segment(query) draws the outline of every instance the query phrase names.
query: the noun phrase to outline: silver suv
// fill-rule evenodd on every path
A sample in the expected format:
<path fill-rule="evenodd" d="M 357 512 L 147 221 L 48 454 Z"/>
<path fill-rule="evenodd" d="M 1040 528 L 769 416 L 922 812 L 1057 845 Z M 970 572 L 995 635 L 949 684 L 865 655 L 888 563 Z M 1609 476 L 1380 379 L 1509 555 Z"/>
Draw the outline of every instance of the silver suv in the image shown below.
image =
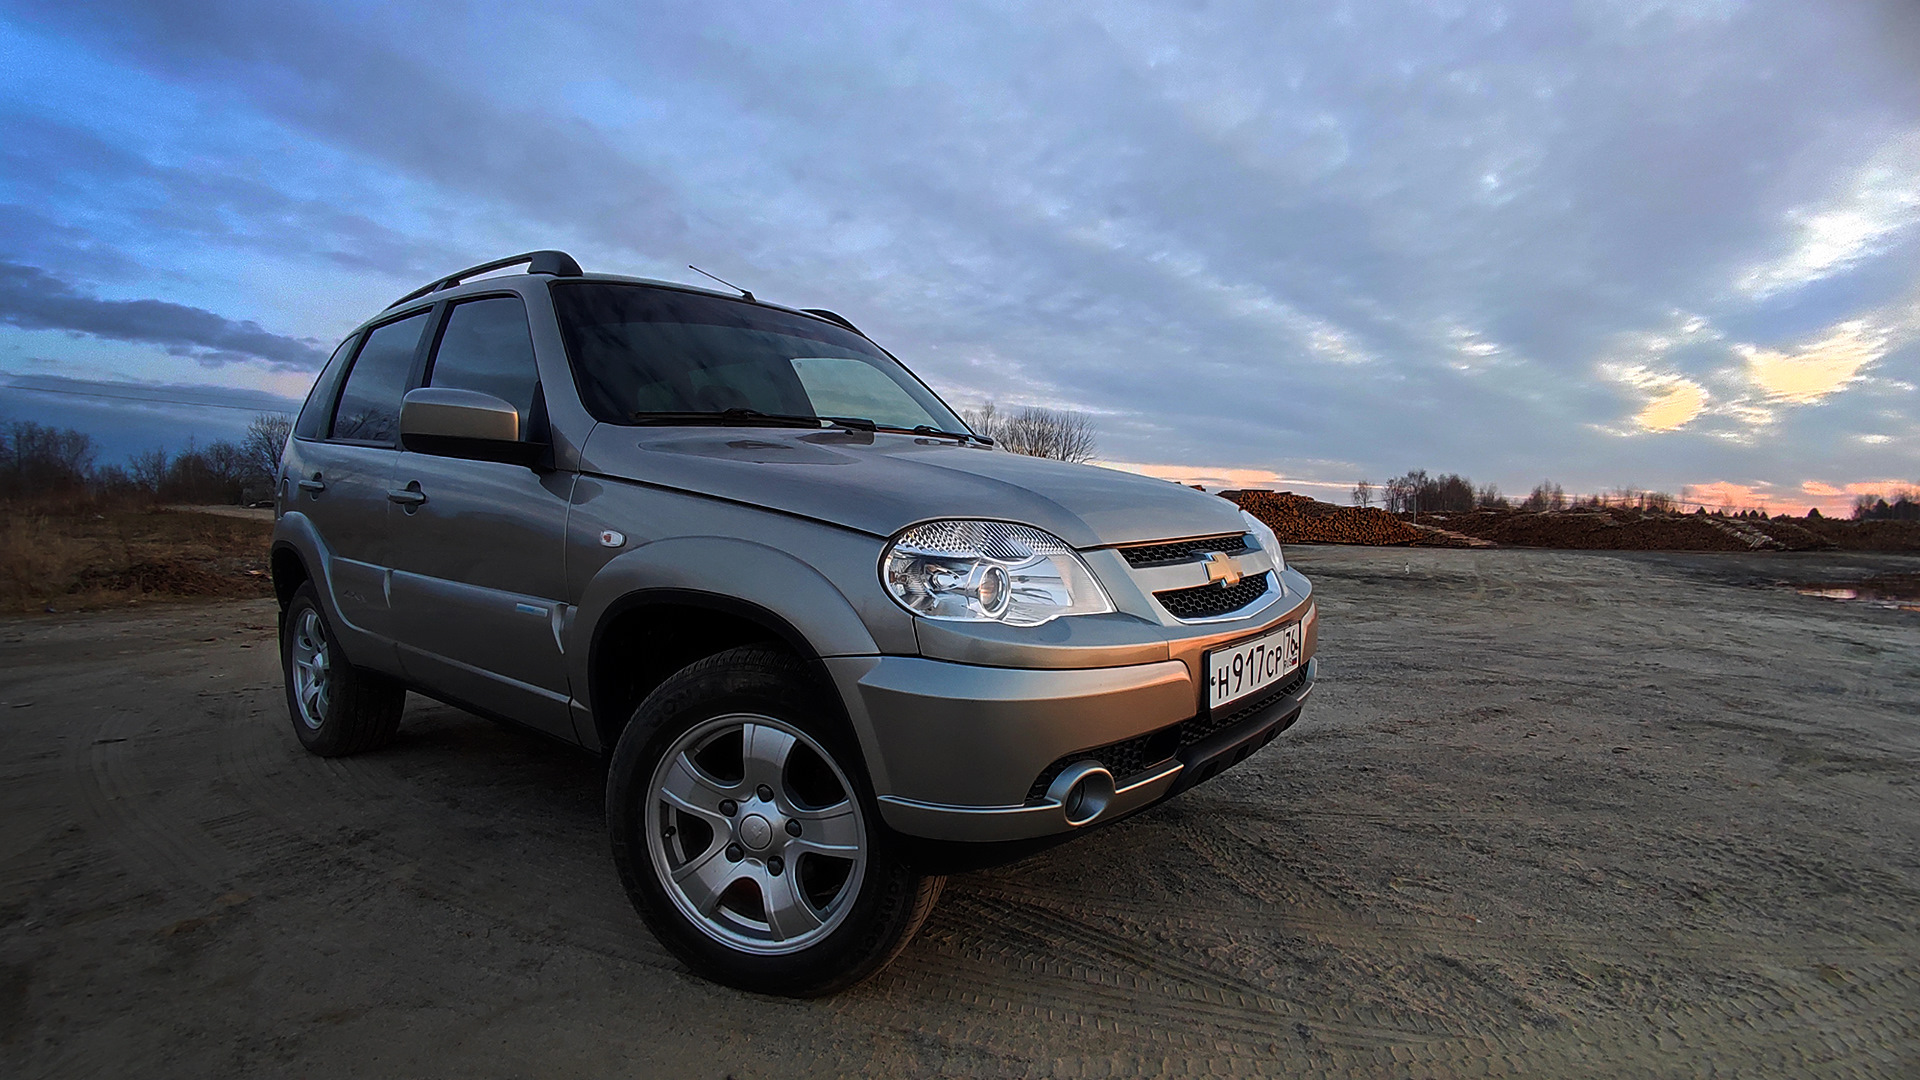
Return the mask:
<path fill-rule="evenodd" d="M 792 996 L 831 993 L 874 973 L 901 951 L 932 908 L 945 874 L 1016 858 L 1163 800 L 1241 761 L 1294 722 L 1313 684 L 1317 618 L 1308 579 L 1286 567 L 1273 533 L 1228 502 L 1163 480 L 1005 453 L 971 430 L 923 383 L 841 316 L 663 282 L 585 273 L 568 254 L 543 250 L 467 269 L 412 292 L 347 337 L 318 376 L 283 454 L 272 554 L 288 705 L 299 741 L 322 756 L 370 750 L 394 737 L 407 689 L 604 754 L 613 860 L 634 905 L 657 937 L 700 974 L 743 988 Z"/>

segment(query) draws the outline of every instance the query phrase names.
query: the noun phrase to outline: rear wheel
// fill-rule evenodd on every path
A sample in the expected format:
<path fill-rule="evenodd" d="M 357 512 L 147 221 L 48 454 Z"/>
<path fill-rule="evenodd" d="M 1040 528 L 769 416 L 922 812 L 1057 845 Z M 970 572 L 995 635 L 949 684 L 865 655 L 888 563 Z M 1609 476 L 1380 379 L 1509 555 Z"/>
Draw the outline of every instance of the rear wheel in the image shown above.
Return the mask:
<path fill-rule="evenodd" d="M 822 689 L 792 656 L 766 647 L 741 647 L 701 660 L 671 677 L 643 703 L 616 746 L 609 774 L 608 809 L 616 863 L 635 907 L 662 941 L 700 974 L 743 989 L 798 996 L 828 994 L 869 977 L 902 951 L 932 908 L 942 879 L 918 876 L 886 850 L 856 749 L 827 711 Z"/>
<path fill-rule="evenodd" d="M 386 677 L 350 665 L 341 651 L 310 581 L 299 586 L 282 617 L 281 650 L 289 711 L 295 733 L 307 750 L 323 756 L 343 756 L 377 748 L 389 742 L 397 731 L 404 705 L 404 688 Z"/>

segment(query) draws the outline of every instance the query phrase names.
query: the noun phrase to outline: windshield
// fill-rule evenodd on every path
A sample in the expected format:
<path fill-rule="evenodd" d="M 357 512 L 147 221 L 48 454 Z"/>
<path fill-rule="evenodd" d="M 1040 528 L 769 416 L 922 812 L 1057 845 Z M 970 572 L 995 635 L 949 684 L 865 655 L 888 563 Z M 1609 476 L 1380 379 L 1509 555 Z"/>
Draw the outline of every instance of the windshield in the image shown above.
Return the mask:
<path fill-rule="evenodd" d="M 922 426 L 963 433 L 967 428 L 933 393 L 895 361 L 859 335 L 823 321 L 741 301 L 656 287 L 610 283 L 555 283 L 552 290 L 558 321 L 584 404 L 603 423 L 630 424 L 732 410 L 738 415 L 858 418 L 886 427 L 910 429 Z"/>

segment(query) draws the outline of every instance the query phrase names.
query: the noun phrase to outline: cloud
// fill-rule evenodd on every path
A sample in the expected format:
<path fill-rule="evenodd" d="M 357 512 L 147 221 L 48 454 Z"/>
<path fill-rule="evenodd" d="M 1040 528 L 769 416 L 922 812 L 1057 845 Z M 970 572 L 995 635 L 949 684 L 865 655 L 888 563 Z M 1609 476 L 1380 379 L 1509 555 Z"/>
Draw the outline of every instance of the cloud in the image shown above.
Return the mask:
<path fill-rule="evenodd" d="M 0 321 L 25 330 L 52 330 L 83 334 L 109 340 L 156 345 L 192 357 L 209 366 L 256 361 L 281 370 L 318 370 L 327 355 L 313 343 L 268 332 L 252 321 L 234 321 L 202 309 L 151 299 L 124 301 L 93 298 L 35 267 L 0 261 Z"/>
<path fill-rule="evenodd" d="M 1791 248 L 1782 254 L 1748 269 L 1739 277 L 1739 288 L 1760 299 L 1828 278 L 1891 246 L 1902 234 L 1920 222 L 1920 131 L 1909 131 L 1894 138 L 1853 175 L 1837 197 L 1818 207 L 1797 208 L 1787 215 L 1795 227 Z"/>
<path fill-rule="evenodd" d="M 1718 481 L 1688 485 L 1683 490 L 1683 499 L 1689 504 L 1700 504 L 1712 509 L 1729 507 L 1737 510 L 1756 508 L 1768 513 L 1804 514 L 1809 508 L 1818 508 L 1826 516 L 1848 517 L 1851 513 L 1857 498 L 1864 495 L 1882 496 L 1912 489 L 1917 486 L 1892 479 L 1832 483 L 1816 480 L 1771 483 L 1762 481 Z"/>
<path fill-rule="evenodd" d="M 1638 391 L 1641 398 L 1641 407 L 1633 418 L 1634 429 L 1645 432 L 1671 432 L 1686 426 L 1705 412 L 1710 399 L 1706 390 L 1699 384 L 1678 374 L 1656 371 L 1644 365 L 1606 365 L 1605 370 L 1614 380 Z"/>
<path fill-rule="evenodd" d="M 1898 332 L 1816 409 L 1798 408 L 1834 331 L 1916 285 L 1907 202 L 1920 115 L 1910 60 L 1871 12 L 1764 0 L 1716 7 L 1264 3 L 937 6 L 870 0 L 823 10 L 749 1 L 437 9 L 413 4 L 0 0 L 0 99 L 0 205 L 0 251 L 51 278 L 327 338 L 431 274 L 512 250 L 564 245 L 592 269 L 687 278 L 693 261 L 774 299 L 841 310 L 942 390 L 966 398 L 1076 407 L 1098 416 L 1104 454 L 1192 476 L 1392 474 L 1416 466 L 1526 487 L 1545 474 L 1586 491 L 1624 482 L 1673 488 L 1687 476 L 1855 476 L 1902 470 L 1920 447 L 1910 426 L 1912 365 Z M 1754 367 L 1732 343 L 1779 355 Z"/>
<path fill-rule="evenodd" d="M 1748 374 L 1770 400 L 1794 404 L 1812 404 L 1847 387 L 1863 370 L 1888 352 L 1889 334 L 1861 320 L 1851 320 L 1833 327 L 1828 335 L 1791 354 L 1744 344 L 1735 349 L 1744 360 Z"/>

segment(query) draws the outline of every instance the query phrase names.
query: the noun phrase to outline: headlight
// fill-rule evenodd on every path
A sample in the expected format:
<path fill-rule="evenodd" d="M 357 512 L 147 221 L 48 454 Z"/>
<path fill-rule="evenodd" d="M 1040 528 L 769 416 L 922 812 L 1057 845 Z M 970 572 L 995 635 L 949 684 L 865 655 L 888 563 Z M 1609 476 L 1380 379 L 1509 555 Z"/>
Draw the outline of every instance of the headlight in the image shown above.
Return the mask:
<path fill-rule="evenodd" d="M 999 622 L 1019 626 L 1036 626 L 1065 615 L 1108 613 L 1115 608 L 1082 559 L 1065 543 L 1047 532 L 1024 525 L 990 521 L 948 520 L 922 524 L 903 531 L 890 542 L 881 558 L 881 578 L 890 595 L 908 611 L 926 618 L 975 622 Z"/>
<path fill-rule="evenodd" d="M 1260 550 L 1267 551 L 1273 560 L 1275 572 L 1285 570 L 1285 565 L 1280 542 L 1271 528 L 1248 511 L 1242 510 L 1241 515 L 1249 533 L 1255 539 Z"/>

